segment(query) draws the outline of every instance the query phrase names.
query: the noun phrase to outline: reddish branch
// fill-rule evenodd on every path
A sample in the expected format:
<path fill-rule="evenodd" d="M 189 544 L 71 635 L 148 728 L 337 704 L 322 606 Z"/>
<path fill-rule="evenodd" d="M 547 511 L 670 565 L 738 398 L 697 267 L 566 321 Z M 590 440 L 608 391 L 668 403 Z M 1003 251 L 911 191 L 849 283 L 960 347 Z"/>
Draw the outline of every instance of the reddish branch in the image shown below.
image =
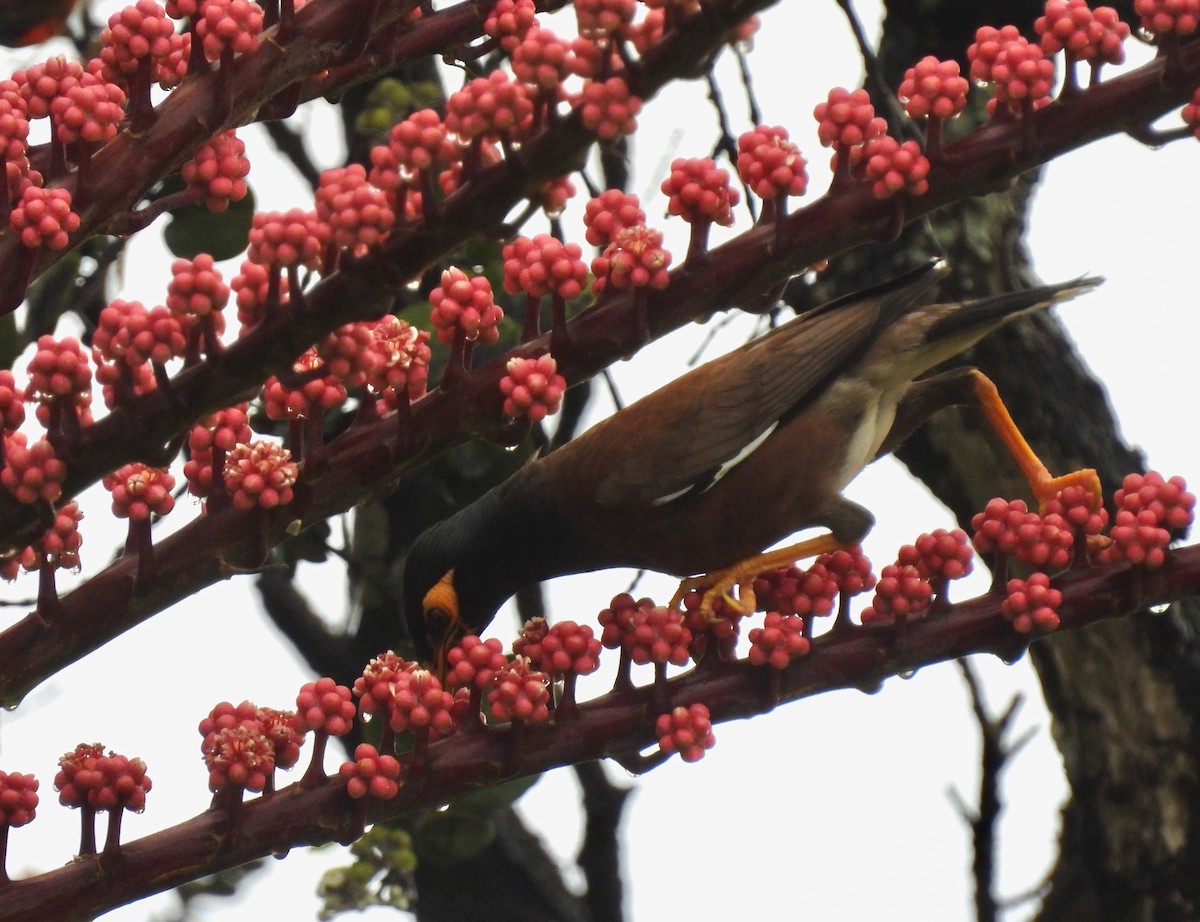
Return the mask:
<path fill-rule="evenodd" d="M 173 386 L 132 402 L 86 430 L 77 449 L 65 457 L 70 473 L 64 491 L 72 496 L 125 462 L 153 458 L 163 445 L 203 415 L 247 398 L 272 374 L 286 367 L 312 343 L 344 323 L 381 316 L 390 297 L 429 267 L 484 230 L 500 228 L 505 216 L 543 181 L 577 169 L 594 139 L 573 117 L 524 144 L 519 155 L 483 173 L 440 206 L 438 222 L 394 233 L 386 244 L 321 281 L 305 294 L 308 312 L 262 324 L 223 353 L 219 360 L 186 370 L 172 379 Z M 643 96 L 648 96 L 677 76 L 684 65 L 694 66 L 721 46 L 723 31 L 764 5 L 766 0 L 737 0 L 690 19 L 647 60 L 639 75 Z M 142 163 L 172 158 L 180 144 L 192 151 L 199 145 L 178 130 L 155 135 L 155 144 L 143 145 L 167 123 L 200 119 L 204 110 L 193 108 L 160 116 L 154 128 L 139 140 L 121 134 L 96 157 L 110 156 L 101 172 L 107 177 L 139 172 Z M 36 511 L 0 494 L 0 546 L 25 546 L 38 527 Z M 114 214 L 131 205 L 140 191 L 127 190 L 105 195 Z M 0 237 L 0 267 L 10 256 L 4 247 L 12 238 Z M 208 85 L 186 83 L 161 106 L 193 87 Z M 127 151 L 108 154 L 114 144 L 132 145 Z M 590 365 L 592 373 L 618 356 L 609 351 L 607 362 Z M 92 211 L 84 209 L 85 229 Z"/>
<path fill-rule="evenodd" d="M 485 227 L 492 226 L 541 179 L 560 174 L 585 150 L 590 139 L 572 118 L 526 144 L 519 159 L 494 166 L 443 203 L 439 223 L 395 234 L 384 246 L 316 285 L 305 297 L 311 308 L 298 316 L 263 323 L 212 361 L 179 373 L 170 387 L 143 397 L 80 432 L 79 448 L 69 456 L 65 496 L 73 495 L 130 459 L 152 457 L 161 445 L 203 415 L 251 396 L 267 377 L 332 328 L 382 313 L 388 294 Z M 675 270 L 667 291 L 612 296 L 570 321 L 571 349 L 557 356 L 560 372 L 573 384 L 641 347 L 639 328 L 655 338 L 714 311 L 749 302 L 807 266 L 869 240 L 894 222 L 894 204 L 876 200 L 867 186 L 835 190 L 787 218 L 781 227 L 756 227 L 708 253 L 698 265 Z M 244 514 L 228 510 L 199 519 L 161 545 L 156 572 L 133 588 L 131 563 L 121 559 L 65 597 L 48 628 L 33 614 L 0 634 L 0 701 L 12 706 L 47 676 L 169 605 L 238 570 L 234 565 L 260 531 Z M 275 544 L 295 529 L 346 510 L 366 496 L 386 491 L 405 471 L 477 433 L 503 438 L 500 381 L 511 356 L 535 357 L 548 349 L 544 336 L 471 373 L 451 394 L 436 390 L 413 406 L 411 422 L 402 428 L 394 417 L 354 428 L 325 447 L 319 476 L 300 480 L 295 503 L 271 516 L 268 538 Z M 906 200 L 904 218 L 910 221 L 947 204 L 1002 186 L 1024 171 L 1100 137 L 1144 125 L 1190 97 L 1183 84 L 1164 86 L 1161 60 L 1035 113 L 1036 131 L 1014 122 L 990 124 L 947 146 L 927 195 Z M 16 546 L 31 539 L 38 527 L 37 510 L 0 494 L 0 541 Z M 660 82 L 680 67 L 678 58 L 649 55 L 643 79 Z M 1200 43 L 1192 43 L 1181 56 L 1186 79 L 1200 82 Z M 691 45 L 666 43 L 663 53 L 703 55 Z M 697 41 L 696 33 L 684 30 L 680 40 Z M 648 327 L 640 327 L 643 304 Z"/>
<path fill-rule="evenodd" d="M 1017 634 L 1000 612 L 1001 595 L 991 594 L 951 607 L 946 613 L 908 623 L 900 641 L 889 624 L 834 632 L 814 640 L 811 653 L 781 672 L 740 661 L 708 663 L 668 682 L 659 693 L 651 686 L 615 691 L 580 705 L 563 726 L 525 727 L 518 747 L 508 726 L 455 736 L 427 748 L 425 764 L 412 772 L 394 800 L 369 804 L 365 821 L 376 822 L 421 807 L 440 805 L 473 789 L 580 761 L 611 757 L 628 761 L 654 742 L 654 715 L 666 710 L 703 701 L 717 722 L 745 718 L 769 711 L 777 705 L 844 687 L 874 692 L 886 678 L 972 653 L 991 652 L 1010 662 L 1023 654 L 1028 638 Z M 303 791 L 298 783 L 238 806 L 235 835 L 227 810 L 213 809 L 175 827 L 122 845 L 120 863 L 106 863 L 103 856 L 79 859 L 60 869 L 4 886 L 1 912 L 5 920 L 82 919 L 196 878 L 299 845 L 353 841 L 362 831 L 362 801 L 352 802 L 336 776 Z M 1200 594 L 1200 545 L 1174 551 L 1162 570 L 1144 572 L 1122 565 L 1096 568 L 1063 576 L 1056 584 L 1063 591 L 1062 630 L 1078 629 L 1101 620 Z"/>

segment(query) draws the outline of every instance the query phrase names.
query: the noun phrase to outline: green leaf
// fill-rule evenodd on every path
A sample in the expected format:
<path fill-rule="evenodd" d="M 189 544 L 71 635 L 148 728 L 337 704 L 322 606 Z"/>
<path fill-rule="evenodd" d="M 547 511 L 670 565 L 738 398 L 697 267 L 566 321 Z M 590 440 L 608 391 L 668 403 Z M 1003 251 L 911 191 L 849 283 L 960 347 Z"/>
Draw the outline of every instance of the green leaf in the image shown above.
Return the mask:
<path fill-rule="evenodd" d="M 247 196 L 240 201 L 231 203 L 224 212 L 212 212 L 202 203 L 187 205 L 173 211 L 164 232 L 164 240 L 174 256 L 191 259 L 200 253 L 209 253 L 218 261 L 234 257 L 246 249 L 255 206 L 253 190 L 249 190 Z"/>
<path fill-rule="evenodd" d="M 452 809 L 430 814 L 420 828 L 417 844 L 420 860 L 445 867 L 455 865 L 479 855 L 491 844 L 495 837 L 495 830 L 491 820 L 472 811 L 456 811 Z"/>

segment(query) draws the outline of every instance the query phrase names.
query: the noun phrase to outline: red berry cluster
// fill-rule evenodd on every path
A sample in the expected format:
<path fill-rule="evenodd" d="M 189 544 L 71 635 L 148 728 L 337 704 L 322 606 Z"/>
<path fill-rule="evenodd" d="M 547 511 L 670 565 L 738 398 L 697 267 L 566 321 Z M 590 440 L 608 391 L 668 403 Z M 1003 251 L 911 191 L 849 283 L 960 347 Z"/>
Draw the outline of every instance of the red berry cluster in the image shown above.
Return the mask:
<path fill-rule="evenodd" d="M 133 368 L 152 362 L 163 364 L 184 354 L 187 340 L 180 322 L 167 307 L 159 305 L 148 309 L 141 302 L 116 299 L 102 310 L 92 339 L 93 355 L 98 368 L 106 363 L 119 363 L 128 367 L 130 376 Z"/>
<path fill-rule="evenodd" d="M 375 342 L 374 351 L 382 357 L 381 365 L 367 382 L 372 392 L 382 395 L 386 407 L 394 410 L 402 394 L 409 401 L 416 400 L 426 392 L 428 381 L 428 369 L 431 356 L 428 332 L 414 327 L 398 317 L 387 315 L 371 327 Z"/>
<path fill-rule="evenodd" d="M 660 749 L 665 753 L 679 752 L 685 762 L 695 762 L 703 758 L 706 751 L 715 745 L 715 737 L 712 731 L 711 717 L 708 707 L 697 702 L 689 707 L 676 707 L 671 712 L 661 715 L 656 719 L 655 732 L 659 739 Z"/>
<path fill-rule="evenodd" d="M 89 808 L 103 811 L 130 810 L 136 812 L 144 811 L 146 794 L 152 787 L 151 779 L 146 775 L 146 764 L 140 759 L 130 759 L 111 751 L 105 756 L 102 745 L 98 744 L 79 744 L 72 752 L 64 754 L 59 761 L 60 768 L 54 780 L 55 789 L 60 792 L 59 799 L 64 806 Z"/>
<path fill-rule="evenodd" d="M 1049 101 L 1054 78 L 1054 66 L 1040 45 L 1028 42 L 1013 26 L 1007 26 L 1000 30 L 985 26 L 976 31 L 976 40 L 968 50 L 972 76 L 982 82 L 992 82 L 994 97 L 989 103 L 989 112 L 1005 105 L 1014 114 L 1040 107 Z"/>
<path fill-rule="evenodd" d="M 112 494 L 112 513 L 118 518 L 127 518 L 133 521 L 147 521 L 151 515 L 164 516 L 174 508 L 173 490 L 175 482 L 174 477 L 164 468 L 150 467 L 140 462 L 131 462 L 103 478 L 103 484 Z"/>
<path fill-rule="evenodd" d="M 245 145 L 232 128 L 207 141 L 181 168 L 181 176 L 188 186 L 203 198 L 208 209 L 215 212 L 225 211 L 230 203 L 244 199 L 248 192 L 246 178 L 250 169 L 250 163 L 245 154 Z"/>
<path fill-rule="evenodd" d="M 884 199 L 903 191 L 913 195 L 923 195 L 929 188 L 927 177 L 931 168 L 930 161 L 925 157 L 916 141 L 909 140 L 901 143 L 889 135 L 884 134 L 868 141 L 863 152 L 866 180 L 872 184 L 872 191 L 877 199 Z"/>
<path fill-rule="evenodd" d="M 80 565 L 79 551 L 83 542 L 79 527 L 84 515 L 74 499 L 55 510 L 53 520 L 50 525 L 30 548 L 34 555 L 32 561 L 23 564 L 27 570 L 41 569 L 44 565 L 59 569 L 78 569 Z"/>
<path fill-rule="evenodd" d="M 962 529 L 955 528 L 951 530 L 941 529 L 920 535 L 912 545 L 902 546 L 898 554 L 897 563 L 914 567 L 921 578 L 930 581 L 936 594 L 941 595 L 947 582 L 968 575 L 973 569 L 973 554 L 969 538 Z"/>
<path fill-rule="evenodd" d="M 807 162 L 794 142 L 790 141 L 787 130 L 779 126 L 759 126 L 740 135 L 738 141 L 737 169 L 740 179 L 761 199 L 774 199 L 785 196 L 802 196 L 807 188 Z"/>
<path fill-rule="evenodd" d="M 50 427 L 49 411 L 51 407 L 61 407 L 72 413 L 86 412 L 90 406 L 92 377 L 87 355 L 77 339 L 68 337 L 58 340 L 49 334 L 44 334 L 37 340 L 37 349 L 27 368 L 29 380 L 25 392 L 25 400 L 39 403 L 37 415 L 42 425 Z"/>
<path fill-rule="evenodd" d="M 494 70 L 488 76 L 476 78 L 447 98 L 445 124 L 464 143 L 483 138 L 513 142 L 521 140 L 531 127 L 533 119 L 533 103 L 528 90 L 502 70 Z"/>
<path fill-rule="evenodd" d="M 1200 0 L 1134 0 L 1134 9 L 1141 19 L 1142 27 L 1151 34 L 1160 36 L 1168 34 L 1183 36 L 1193 33 L 1200 24 Z"/>
<path fill-rule="evenodd" d="M 263 29 L 264 15 L 262 7 L 251 0 L 203 0 L 195 14 L 194 25 L 195 34 L 200 39 L 206 58 L 210 61 L 217 61 L 225 54 L 245 54 L 255 50 L 259 43 L 259 35 Z"/>
<path fill-rule="evenodd" d="M 1026 580 L 1016 579 L 1009 580 L 1006 590 L 1006 597 L 1001 606 L 1001 612 L 1013 625 L 1018 632 L 1027 634 L 1035 630 L 1052 631 L 1060 625 L 1058 611 L 1062 603 L 1062 595 L 1059 590 L 1051 588 L 1049 576 L 1037 571 Z"/>
<path fill-rule="evenodd" d="M 576 0 L 575 6 L 579 36 L 594 40 L 606 40 L 610 36 L 621 32 L 632 23 L 637 7 L 636 0 Z"/>
<path fill-rule="evenodd" d="M 332 678 L 323 677 L 313 682 L 303 684 L 296 698 L 298 724 L 305 729 L 336 736 L 344 735 L 352 729 L 356 712 L 351 689 L 336 683 Z"/>
<path fill-rule="evenodd" d="M 805 635 L 805 618 L 794 614 L 786 615 L 776 611 L 770 611 L 765 615 L 764 626 L 750 629 L 748 636 L 751 645 L 748 655 L 749 661 L 755 665 L 768 665 L 776 669 L 784 669 L 795 659 L 807 654 L 810 649 L 810 642 Z"/>
<path fill-rule="evenodd" d="M 248 700 L 236 705 L 226 702 L 219 702 L 198 725 L 202 740 L 201 748 L 206 758 L 220 749 L 220 733 L 240 727 L 250 731 L 268 742 L 272 747 L 274 767 L 289 769 L 297 763 L 304 735 L 297 723 L 295 712 L 257 706 Z M 255 746 L 244 743 L 235 743 L 234 749 L 253 751 Z"/>
<path fill-rule="evenodd" d="M 875 587 L 876 579 L 870 560 L 865 556 L 860 545 L 852 548 L 838 550 L 831 553 L 820 555 L 815 562 L 822 565 L 831 576 L 837 580 L 839 591 L 843 596 L 850 597 Z"/>
<path fill-rule="evenodd" d="M 44 246 L 52 250 L 60 250 L 66 247 L 70 236 L 80 225 L 80 216 L 72 210 L 72 196 L 69 190 L 61 187 L 47 188 L 31 185 L 24 189 L 9 215 L 10 226 L 25 246 L 34 249 Z"/>
<path fill-rule="evenodd" d="M 168 285 L 166 305 L 174 315 L 189 325 L 201 318 L 221 312 L 228 302 L 230 291 L 210 254 L 201 252 L 192 259 L 179 258 L 172 261 L 171 266 L 172 278 Z"/>
<path fill-rule="evenodd" d="M 1086 0 L 1048 0 L 1043 16 L 1037 18 L 1034 25 L 1044 52 L 1049 55 L 1065 50 L 1068 59 L 1093 62 L 1093 64 L 1121 64 L 1125 61 L 1124 42 L 1130 35 L 1130 27 L 1120 19 L 1115 8 L 1104 6 L 1091 9 Z"/>
<path fill-rule="evenodd" d="M 495 673 L 487 698 L 492 714 L 498 721 L 527 722 L 539 723 L 548 720 L 550 699 L 549 678 L 545 673 L 535 670 L 525 656 L 517 656 Z"/>
<path fill-rule="evenodd" d="M 634 663 L 640 665 L 651 663 L 658 665 L 672 664 L 678 666 L 686 665 L 690 657 L 691 631 L 686 625 L 683 613 L 678 609 L 661 606 L 636 608 L 622 638 L 622 643 Z"/>
<path fill-rule="evenodd" d="M 403 668 L 392 671 L 392 678 L 386 687 L 389 693 L 383 702 L 387 710 L 389 728 L 396 733 L 409 732 L 419 741 L 430 742 L 454 733 L 457 729 L 454 695 L 445 689 L 433 673 L 406 663 Z M 377 700 L 381 697 L 380 679 L 376 679 L 370 686 L 370 696 Z M 365 710 L 368 692 L 364 688 L 362 702 Z"/>
<path fill-rule="evenodd" d="M 672 163 L 669 177 L 661 183 L 661 191 L 669 198 L 668 211 L 690 223 L 714 223 L 729 227 L 733 222 L 732 208 L 741 200 L 738 191 L 731 186 L 728 171 L 717 167 L 712 158 L 676 158 Z"/>
<path fill-rule="evenodd" d="M 670 252 L 662 246 L 664 234 L 643 224 L 637 224 L 618 230 L 603 253 L 592 261 L 593 291 L 598 296 L 611 284 L 617 290 L 644 288 L 663 291 L 670 283 L 669 267 L 672 259 Z"/>
<path fill-rule="evenodd" d="M 358 253 L 381 242 L 390 232 L 396 218 L 383 191 L 369 184 L 365 168 L 360 164 L 354 163 L 344 167 L 326 170 L 321 175 L 315 195 L 317 218 L 328 228 L 336 247 Z"/>
<path fill-rule="evenodd" d="M 1106 509 L 1097 503 L 1096 497 L 1084 487 L 1079 485 L 1069 485 L 1044 504 L 1044 512 L 1046 516 L 1058 516 L 1073 529 L 1076 542 L 1086 541 L 1087 537 L 1101 534 L 1107 525 L 1109 517 Z"/>
<path fill-rule="evenodd" d="M 67 145 L 79 143 L 100 144 L 114 137 L 125 114 L 126 93 L 117 84 L 86 71 L 77 83 L 73 85 L 62 95 L 52 101 L 51 114 L 58 140 Z"/>
<path fill-rule="evenodd" d="M 543 210 L 547 216 L 552 218 L 559 217 L 565 209 L 568 202 L 575 196 L 576 188 L 567 176 L 562 176 L 539 185 L 534 193 L 530 196 L 530 200 L 538 204 Z"/>
<path fill-rule="evenodd" d="M 370 153 L 372 168 L 368 176 L 370 183 L 392 196 L 389 203 L 396 208 L 402 188 L 414 182 L 419 173 L 432 174 L 450 167 L 461 160 L 461 149 L 451 136 L 448 128 L 439 113 L 432 109 L 422 109 L 413 113 L 390 130 L 388 144 L 374 146 Z"/>
<path fill-rule="evenodd" d="M 548 94 L 552 100 L 557 100 L 561 92 L 561 85 L 571 71 L 571 52 L 570 43 L 562 39 L 550 29 L 535 27 L 528 31 L 511 53 L 511 67 L 516 78 L 535 92 Z"/>
<path fill-rule="evenodd" d="M 25 418 L 25 412 L 23 396 L 23 389 L 19 389 L 16 383 L 14 375 L 7 369 L 0 369 L 0 426 L 6 435 L 11 433 L 21 426 Z"/>
<path fill-rule="evenodd" d="M 389 650 L 371 659 L 363 671 L 362 675 L 355 679 L 352 689 L 354 694 L 359 700 L 359 710 L 363 716 L 387 713 L 392 697 L 392 688 L 402 673 L 413 670 L 415 666 Z"/>
<path fill-rule="evenodd" d="M 357 389 L 372 379 L 389 358 L 378 346 L 379 341 L 375 334 L 374 325 L 368 322 L 352 322 L 344 325 L 327 335 L 318 343 L 317 353 L 330 373 L 339 379 L 348 390 Z"/>
<path fill-rule="evenodd" d="M 655 607 L 652 599 L 645 598 L 635 601 L 629 593 L 622 593 L 613 597 L 608 607 L 599 613 L 598 620 L 601 626 L 601 642 L 604 648 L 617 649 L 623 646 L 625 636 L 632 631 L 636 612 L 640 609 L 651 609 Z"/>
<path fill-rule="evenodd" d="M 553 677 L 560 677 L 569 673 L 577 675 L 587 675 L 598 669 L 601 643 L 595 636 L 591 627 L 571 621 L 561 621 L 549 626 L 543 618 L 534 618 L 525 624 L 513 646 L 514 653 L 529 659 L 534 668 Z"/>
<path fill-rule="evenodd" d="M 508 661 L 501 642 L 495 638 L 483 639 L 475 635 L 469 635 L 448 651 L 446 680 L 448 687 L 482 690 L 489 686 L 498 672 L 505 668 Z"/>
<path fill-rule="evenodd" d="M 1074 540 L 1073 530 L 1066 520 L 1055 514 L 1040 515 L 1029 510 L 1022 500 L 1007 501 L 994 497 L 972 520 L 974 546 L 979 553 L 995 553 L 1016 557 L 1037 567 L 1052 570 L 1061 569 L 1069 563 Z"/>
<path fill-rule="evenodd" d="M 135 0 L 137 1 L 112 14 L 99 36 L 100 46 L 99 58 L 103 63 L 106 80 L 128 84 L 144 60 L 156 61 L 167 57 L 173 50 L 174 25 L 163 8 L 154 0 Z"/>
<path fill-rule="evenodd" d="M 594 246 L 603 248 L 612 243 L 618 233 L 625 228 L 646 223 L 646 214 L 641 208 L 638 196 L 624 192 L 619 189 L 609 189 L 588 201 L 585 207 L 584 221 L 586 241 Z"/>
<path fill-rule="evenodd" d="M 27 824 L 35 818 L 39 799 L 38 795 L 39 781 L 31 774 L 0 771 L 0 828 L 16 828 Z"/>
<path fill-rule="evenodd" d="M 1102 559 L 1121 559 L 1152 569 L 1162 566 L 1166 558 L 1166 552 L 1173 536 L 1183 534 L 1194 519 L 1195 496 L 1186 490 L 1186 485 L 1182 477 L 1163 478 L 1161 474 L 1152 471 L 1145 474 L 1129 474 L 1113 498 L 1118 510 L 1108 534 L 1113 543 Z"/>
<path fill-rule="evenodd" d="M 372 744 L 362 743 L 355 748 L 353 761 L 343 762 L 339 769 L 339 774 L 350 797 L 358 799 L 368 796 L 382 800 L 389 800 L 398 794 L 402 768 L 398 759 L 391 755 L 381 754 Z"/>
<path fill-rule="evenodd" d="M 503 50 L 511 53 L 530 30 L 537 27 L 536 6 L 533 0 L 499 0 L 491 6 L 482 28 L 484 34 L 496 39 Z"/>
<path fill-rule="evenodd" d="M 974 42 L 966 49 L 971 78 L 982 84 L 992 83 L 992 67 L 1007 44 L 1021 40 L 1020 32 L 1015 25 L 1007 25 L 998 29 L 991 26 L 982 26 L 977 30 Z"/>
<path fill-rule="evenodd" d="M 16 432 L 4 436 L 4 468 L 0 472 L 0 483 L 21 503 L 55 502 L 62 496 L 62 484 L 66 477 L 67 472 L 65 463 L 58 459 L 49 440 L 42 438 L 30 445 L 24 433 Z"/>
<path fill-rule="evenodd" d="M 248 258 L 241 263 L 238 273 L 231 279 L 230 286 L 235 296 L 241 328 L 238 335 L 245 335 L 248 331 L 264 321 L 270 312 L 288 301 L 289 286 L 287 276 L 279 274 L 280 263 L 260 263 Z M 273 248 L 258 251 L 260 254 L 273 253 Z"/>
<path fill-rule="evenodd" d="M 224 472 L 224 481 L 236 508 L 246 510 L 257 507 L 269 509 L 290 503 L 293 498 L 293 488 L 298 476 L 298 467 L 287 450 L 274 442 L 259 440 L 249 444 L 238 444 L 227 454 Z"/>
<path fill-rule="evenodd" d="M 240 724 L 216 730 L 206 741 L 203 752 L 205 764 L 209 771 L 208 788 L 214 792 L 229 790 L 248 790 L 252 792 L 262 792 L 272 784 L 274 771 L 276 766 L 274 745 L 260 727 Z"/>
<path fill-rule="evenodd" d="M 54 101 L 65 97 L 70 88 L 79 84 L 85 73 L 83 65 L 76 60 L 68 60 L 61 54 L 23 70 L 14 72 L 11 79 L 15 83 L 24 102 L 26 115 L 30 119 L 38 119 L 51 116 Z"/>
<path fill-rule="evenodd" d="M 325 224 L 318 219 L 315 212 L 294 208 L 284 212 L 256 212 L 253 217 L 249 237 L 248 260 L 259 265 L 280 268 L 299 266 L 314 270 L 320 269 L 329 231 Z"/>
<path fill-rule="evenodd" d="M 886 133 L 886 122 L 875 115 L 875 111 L 865 88 L 852 91 L 836 86 L 829 93 L 826 101 L 818 104 L 813 111 L 818 123 L 818 137 L 822 145 L 834 149 L 834 169 L 840 172 L 849 169 L 854 151 L 863 147 L 871 139 Z"/>
<path fill-rule="evenodd" d="M 490 281 L 483 275 L 470 276 L 455 266 L 442 272 L 439 286 L 430 293 L 431 319 L 439 340 L 444 343 L 452 343 L 459 334 L 469 341 L 476 341 L 486 344 L 494 343 L 499 337 L 498 325 L 503 319 L 503 311 L 495 302 Z"/>
<path fill-rule="evenodd" d="M 898 95 L 909 117 L 945 120 L 954 117 L 966 107 L 969 80 L 962 76 L 958 62 L 952 59 L 943 61 L 933 56 L 926 56 L 906 71 L 898 90 Z"/>
<path fill-rule="evenodd" d="M 798 615 L 808 617 L 831 615 L 839 590 L 839 582 L 820 561 L 816 561 L 805 571 L 795 565 L 779 568 L 759 574 L 754 580 L 753 587 L 758 610 L 786 615 Z"/>
<path fill-rule="evenodd" d="M 922 577 L 915 566 L 903 564 L 892 564 L 884 567 L 878 579 L 872 604 L 862 611 L 861 617 L 863 624 L 892 621 L 903 622 L 909 617 L 922 613 L 929 607 L 933 594 L 933 586 Z"/>
<path fill-rule="evenodd" d="M 518 238 L 503 248 L 505 290 L 511 293 L 523 292 L 533 298 L 541 298 L 550 293 L 567 301 L 579 297 L 587 283 L 588 269 L 582 258 L 582 248 L 577 244 L 563 242 L 550 234 L 539 234 L 531 238 Z"/>
<path fill-rule="evenodd" d="M 249 443 L 254 435 L 248 424 L 247 403 L 216 412 L 204 419 L 191 430 L 188 442 L 190 459 L 184 465 L 184 474 L 189 486 L 189 492 L 198 497 L 208 496 L 212 487 L 214 456 L 220 454 L 220 469 L 224 471 L 224 457 L 238 445 Z"/>
<path fill-rule="evenodd" d="M 557 372 L 557 362 L 547 353 L 535 358 L 514 357 L 506 364 L 506 374 L 500 380 L 499 387 L 505 398 L 503 406 L 504 413 L 510 417 L 525 417 L 535 423 L 558 411 L 567 386 L 565 378 Z"/>
<path fill-rule="evenodd" d="M 304 738 L 304 734 L 298 725 L 294 711 L 282 711 L 267 707 L 258 707 L 257 717 L 260 728 L 273 745 L 275 753 L 275 763 L 277 768 L 290 769 L 297 763 Z"/>
<path fill-rule="evenodd" d="M 632 94 L 628 82 L 621 76 L 613 76 L 603 80 L 588 80 L 574 102 L 585 128 L 592 132 L 602 141 L 610 141 L 617 137 L 631 135 L 637 130 L 636 116 L 640 113 L 643 103 L 642 99 Z"/>

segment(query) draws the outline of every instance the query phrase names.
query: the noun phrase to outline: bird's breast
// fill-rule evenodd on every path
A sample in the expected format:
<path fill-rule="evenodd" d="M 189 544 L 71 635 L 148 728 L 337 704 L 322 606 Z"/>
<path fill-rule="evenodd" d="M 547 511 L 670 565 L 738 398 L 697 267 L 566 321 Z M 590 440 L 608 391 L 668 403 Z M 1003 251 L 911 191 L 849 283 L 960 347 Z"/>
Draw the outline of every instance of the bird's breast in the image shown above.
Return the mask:
<path fill-rule="evenodd" d="M 843 458 L 833 478 L 839 492 L 849 484 L 867 464 L 874 459 L 894 423 L 899 396 L 890 393 L 857 388 L 852 384 L 844 390 L 856 389 L 861 393 L 840 395 L 835 392 L 840 388 L 835 384 L 834 392 L 830 396 L 832 405 L 843 407 L 843 411 L 832 416 L 850 427 Z M 855 412 L 843 412 L 848 407 L 857 408 Z"/>

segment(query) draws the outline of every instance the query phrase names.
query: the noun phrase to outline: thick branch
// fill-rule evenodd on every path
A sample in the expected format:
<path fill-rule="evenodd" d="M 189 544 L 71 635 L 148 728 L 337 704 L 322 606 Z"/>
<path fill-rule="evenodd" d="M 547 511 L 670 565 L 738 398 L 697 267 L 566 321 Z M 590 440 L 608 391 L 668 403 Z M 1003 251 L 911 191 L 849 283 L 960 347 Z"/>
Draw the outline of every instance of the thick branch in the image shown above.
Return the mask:
<path fill-rule="evenodd" d="M 584 152 L 590 140 L 573 118 L 527 144 L 520 161 L 498 164 L 445 202 L 440 224 L 399 233 L 378 250 L 317 284 L 306 297 L 311 308 L 298 317 L 264 322 L 211 362 L 178 374 L 171 395 L 156 391 L 83 430 L 78 453 L 69 459 L 68 494 L 74 494 L 123 462 L 148 454 L 198 417 L 249 396 L 274 368 L 282 367 L 326 331 L 382 311 L 384 296 L 484 227 L 500 221 L 511 205 L 539 180 L 563 172 L 562 164 Z M 226 563 L 248 548 L 258 525 L 249 515 L 228 510 L 185 527 L 162 546 L 158 570 L 132 592 L 132 564 L 120 560 L 67 596 L 48 629 L 33 615 L 0 634 L 0 700 L 12 706 L 44 678 L 159 610 L 232 573 Z M 832 192 L 787 218 L 782 228 L 756 227 L 711 252 L 700 266 L 677 269 L 667 290 L 646 298 L 650 336 L 654 339 L 698 317 L 750 300 L 812 263 L 869 240 L 874 229 L 892 221 L 894 203 L 877 201 L 866 187 Z M 272 541 L 390 488 L 405 471 L 475 433 L 496 434 L 502 417 L 498 384 L 509 355 L 477 370 L 450 393 L 436 390 L 414 405 L 412 429 L 402 431 L 392 417 L 347 431 L 327 447 L 320 477 L 306 479 L 292 507 L 273 512 L 268 530 Z M 932 177 L 929 194 L 905 202 L 905 219 L 911 221 L 942 206 L 989 190 L 1081 144 L 1160 114 L 1188 94 L 1162 85 L 1162 63 L 1157 61 L 1093 89 L 1066 104 L 1051 105 L 1037 113 L 1035 132 L 1019 123 L 991 124 L 947 147 L 945 164 Z M 572 349 L 558 357 L 560 370 L 570 382 L 584 379 L 637 348 L 638 307 L 630 297 L 613 297 L 571 321 Z M 2 537 L 14 546 L 29 540 L 38 524 L 35 510 L 0 495 Z M 1184 66 L 1200 80 L 1200 42 L 1186 48 Z M 510 355 L 536 356 L 548 347 L 548 336 L 516 348 Z M 653 73 L 662 80 L 681 65 L 674 59 Z M 98 611 L 93 599 L 104 598 L 113 604 Z M 660 57 L 650 56 L 649 73 Z"/>
<path fill-rule="evenodd" d="M 353 803 L 335 778 L 306 791 L 296 784 L 240 806 L 234 825 L 225 809 L 211 810 L 180 825 L 122 846 L 119 862 L 105 865 L 100 858 L 79 859 L 63 868 L 7 885 L 3 890 L 3 920 L 90 919 L 104 911 L 202 876 L 299 845 L 352 840 L 360 833 L 364 819 L 372 823 L 424 806 L 441 805 L 471 790 L 573 763 L 636 752 L 654 743 L 654 715 L 677 706 L 705 702 L 717 722 L 764 714 L 778 704 L 841 688 L 875 689 L 888 677 L 973 653 L 992 652 L 1009 662 L 1021 656 L 1029 639 L 1016 634 L 1000 613 L 1001 597 L 991 594 L 954 606 L 945 614 L 908 623 L 900 641 L 891 625 L 880 625 L 827 634 L 815 640 L 811 653 L 780 673 L 742 661 L 705 665 L 669 681 L 661 695 L 651 686 L 611 692 L 585 704 L 561 727 L 526 728 L 516 751 L 508 727 L 461 734 L 430 747 L 426 765 L 412 775 L 391 802 Z M 1062 632 L 1146 607 L 1200 594 L 1200 545 L 1175 551 L 1164 569 L 1146 574 L 1122 564 L 1069 574 L 1056 583 L 1063 593 Z"/>

